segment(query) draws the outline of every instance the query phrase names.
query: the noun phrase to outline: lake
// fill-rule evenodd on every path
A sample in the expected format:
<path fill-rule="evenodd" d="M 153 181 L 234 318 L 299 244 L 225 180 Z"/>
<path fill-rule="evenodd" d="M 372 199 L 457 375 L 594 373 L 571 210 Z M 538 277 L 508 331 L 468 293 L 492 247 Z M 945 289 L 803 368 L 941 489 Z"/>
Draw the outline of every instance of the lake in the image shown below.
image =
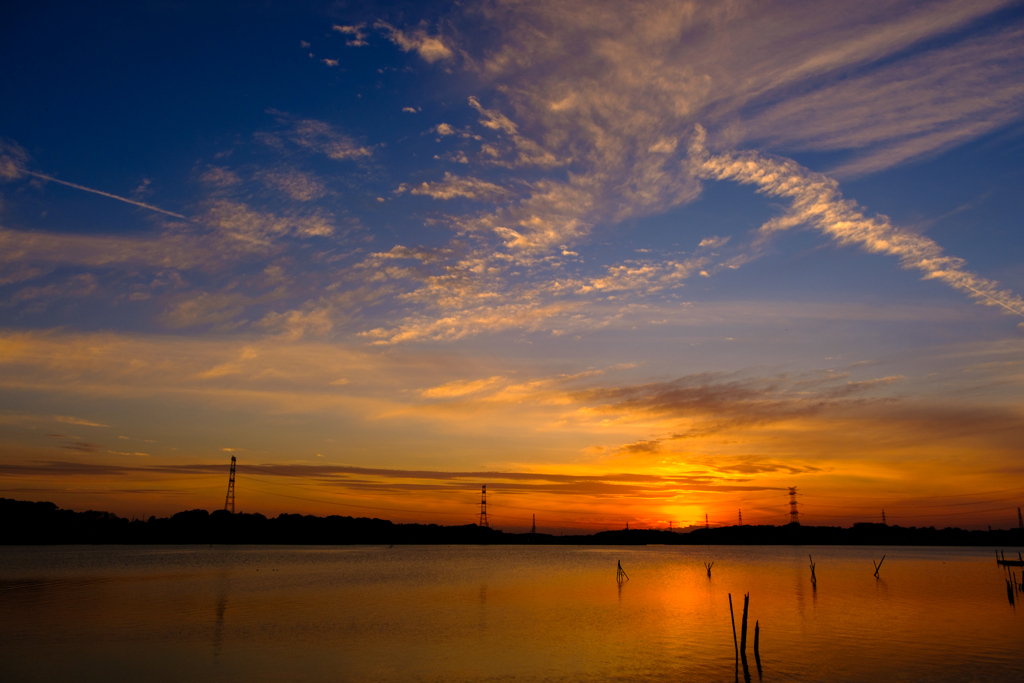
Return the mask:
<path fill-rule="evenodd" d="M 759 680 L 752 649 L 754 622 L 759 622 L 762 681 L 1024 681 L 1024 594 L 1011 606 L 1004 577 L 990 548 L 669 546 L 625 547 L 565 546 L 213 546 L 48 546 L 0 548 L 0 679 L 7 681 L 608 681 L 732 681 L 745 675 L 736 665 L 728 596 L 731 592 L 739 632 L 744 593 L 751 595 L 747 656 L 752 681 Z M 817 587 L 811 587 L 808 553 L 816 563 Z M 630 580 L 615 581 L 619 561 Z M 877 580 L 873 564 L 886 555 Z M 710 580 L 702 563 L 714 561 Z"/>

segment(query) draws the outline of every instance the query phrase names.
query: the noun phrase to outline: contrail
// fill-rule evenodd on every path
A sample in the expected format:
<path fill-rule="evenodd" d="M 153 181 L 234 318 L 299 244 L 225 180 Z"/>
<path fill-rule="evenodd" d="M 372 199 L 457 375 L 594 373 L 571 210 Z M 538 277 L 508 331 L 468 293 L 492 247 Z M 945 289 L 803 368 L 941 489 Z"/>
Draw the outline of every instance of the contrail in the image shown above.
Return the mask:
<path fill-rule="evenodd" d="M 66 181 L 57 179 L 53 177 L 23 169 L 19 169 L 23 173 L 48 181 L 50 181 L 77 189 L 93 193 L 137 206 L 171 216 L 186 220 L 189 220 L 186 216 L 165 210 L 158 207 L 108 193 Z"/>

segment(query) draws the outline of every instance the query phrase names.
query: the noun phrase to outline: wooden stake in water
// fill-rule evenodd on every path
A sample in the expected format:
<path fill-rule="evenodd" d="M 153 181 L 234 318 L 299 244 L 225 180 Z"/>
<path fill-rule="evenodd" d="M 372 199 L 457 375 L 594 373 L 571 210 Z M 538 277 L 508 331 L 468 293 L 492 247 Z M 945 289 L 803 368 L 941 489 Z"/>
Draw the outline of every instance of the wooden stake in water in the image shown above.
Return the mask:
<path fill-rule="evenodd" d="M 744 599 L 744 604 L 741 627 L 740 653 L 745 659 L 745 652 L 747 636 L 747 625 L 749 601 L 749 593 L 746 593 Z"/>
<path fill-rule="evenodd" d="M 624 580 L 628 582 L 629 578 L 624 571 L 621 566 L 621 561 L 618 561 L 617 572 L 616 578 L 617 582 L 621 584 Z"/>
<path fill-rule="evenodd" d="M 759 680 L 762 676 L 761 664 L 759 656 L 759 622 L 755 620 L 754 641 L 754 655 L 759 677 Z"/>
<path fill-rule="evenodd" d="M 816 589 L 816 582 L 815 569 L 816 565 L 813 561 L 812 555 L 809 555 L 811 573 L 811 577 L 812 587 Z"/>
<path fill-rule="evenodd" d="M 707 563 L 709 562 L 704 562 L 704 564 L 707 570 L 707 575 L 710 580 L 711 577 L 711 569 L 714 563 L 715 562 Z"/>
<path fill-rule="evenodd" d="M 732 622 L 732 627 L 734 639 L 734 646 L 736 654 L 736 659 L 738 663 L 739 657 L 739 647 L 737 641 L 735 623 L 733 607 L 731 597 L 731 593 L 729 593 L 729 597 L 730 615 Z"/>
<path fill-rule="evenodd" d="M 879 571 L 885 558 L 884 554 L 883 557 L 876 565 L 875 563 L 875 569 L 874 576 L 879 579 Z M 872 560 L 872 561 L 874 565 L 874 561 Z"/>

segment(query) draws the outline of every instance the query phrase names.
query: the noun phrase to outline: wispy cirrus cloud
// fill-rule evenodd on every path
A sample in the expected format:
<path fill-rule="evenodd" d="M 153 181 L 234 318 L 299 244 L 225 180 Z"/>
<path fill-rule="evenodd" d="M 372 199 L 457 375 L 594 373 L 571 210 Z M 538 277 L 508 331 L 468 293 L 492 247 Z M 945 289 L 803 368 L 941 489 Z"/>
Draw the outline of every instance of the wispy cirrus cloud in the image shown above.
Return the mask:
<path fill-rule="evenodd" d="M 371 156 L 373 152 L 372 147 L 359 144 L 356 140 L 340 131 L 329 123 L 314 119 L 302 119 L 283 112 L 271 109 L 267 112 L 274 116 L 278 123 L 284 130 L 280 132 L 261 132 L 256 135 L 257 140 L 280 150 L 285 150 L 290 146 L 310 152 L 322 154 L 331 159 L 338 161 L 359 159 Z"/>
<path fill-rule="evenodd" d="M 999 288 L 998 283 L 967 271 L 964 259 L 946 255 L 938 244 L 928 237 L 897 228 L 884 216 L 867 217 L 854 201 L 844 198 L 836 181 L 822 174 L 812 172 L 791 160 L 770 157 L 754 152 L 711 154 L 703 147 L 704 131 L 699 127 L 691 148 L 698 175 L 705 177 L 754 185 L 766 195 L 791 199 L 790 211 L 760 227 L 761 236 L 768 237 L 777 232 L 802 225 L 813 226 L 841 244 L 855 244 L 870 252 L 896 256 L 904 267 L 923 271 L 925 279 L 940 280 L 986 305 L 999 307 L 1009 313 L 1024 317 L 1024 302 L 1019 295 Z"/>
<path fill-rule="evenodd" d="M 408 190 L 413 195 L 429 196 L 434 199 L 447 200 L 457 198 L 463 198 L 482 201 L 500 199 L 508 197 L 512 194 L 508 188 L 473 177 L 462 177 L 446 172 L 442 180 L 435 182 L 424 182 L 419 185 L 408 188 L 403 184 L 395 191 L 398 195 Z"/>
<path fill-rule="evenodd" d="M 326 195 L 327 191 L 323 184 L 309 174 L 304 173 L 295 169 L 261 170 L 255 175 L 267 186 L 281 192 L 291 199 L 301 202 L 307 202 L 319 199 Z"/>

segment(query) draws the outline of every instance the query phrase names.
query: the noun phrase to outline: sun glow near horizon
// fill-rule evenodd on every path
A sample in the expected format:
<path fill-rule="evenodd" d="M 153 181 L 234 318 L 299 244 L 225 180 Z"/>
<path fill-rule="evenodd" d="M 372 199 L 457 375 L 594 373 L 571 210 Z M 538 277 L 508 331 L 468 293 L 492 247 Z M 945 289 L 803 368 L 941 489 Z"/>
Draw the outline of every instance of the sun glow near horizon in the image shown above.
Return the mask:
<path fill-rule="evenodd" d="M 147 7 L 130 16 L 100 9 L 88 17 L 26 10 L 4 51 L 25 68 L 0 75 L 10 102 L 0 122 L 0 495 L 138 516 L 220 507 L 230 454 L 238 456 L 238 507 L 246 512 L 338 514 L 449 524 L 473 523 L 481 484 L 487 484 L 497 528 L 567 530 L 737 524 L 788 523 L 788 488 L 796 485 L 802 523 L 841 525 L 886 519 L 904 526 L 1010 527 L 1024 498 L 1024 471 L 1019 467 L 1024 379 L 1024 240 L 1018 239 L 1024 20 L 1017 4 L 993 1 L 840 3 L 827 9 L 771 2 L 722 8 L 720 3 L 496 2 L 410 10 L 398 21 L 389 2 L 311 12 L 283 6 L 246 10 Z M 138 42 L 150 30 L 167 41 Z"/>

